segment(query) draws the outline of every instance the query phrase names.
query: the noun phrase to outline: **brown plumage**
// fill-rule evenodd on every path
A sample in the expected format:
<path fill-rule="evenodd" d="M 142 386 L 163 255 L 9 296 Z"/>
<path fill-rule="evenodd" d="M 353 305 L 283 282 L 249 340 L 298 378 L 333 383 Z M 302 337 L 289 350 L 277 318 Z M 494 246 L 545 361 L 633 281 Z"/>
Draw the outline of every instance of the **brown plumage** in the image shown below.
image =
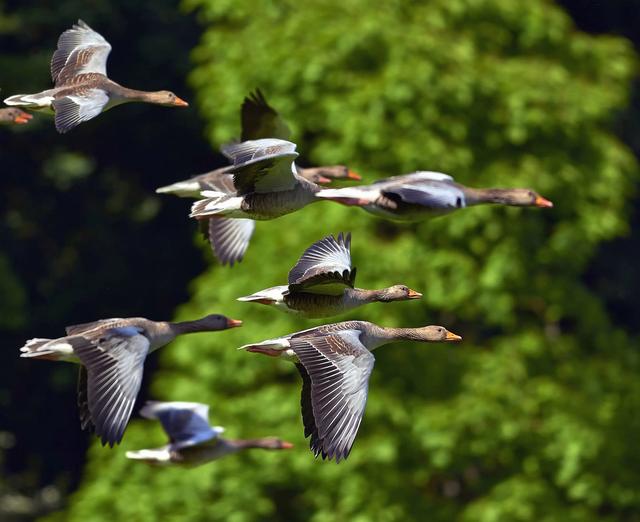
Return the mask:
<path fill-rule="evenodd" d="M 115 445 L 121 441 L 142 381 L 144 361 L 149 353 L 169 343 L 178 335 L 219 330 L 240 326 L 242 322 L 217 314 L 213 314 L 194 321 L 175 322 L 153 321 L 143 318 L 118 318 L 102 320 L 66 327 L 66 336 L 56 339 L 31 339 L 20 349 L 21 357 L 81 363 L 78 385 L 78 402 L 82 429 L 94 427 L 103 444 Z"/>
<path fill-rule="evenodd" d="M 112 107 L 123 103 L 137 101 L 160 105 L 186 107 L 187 103 L 169 91 L 146 92 L 126 88 L 109 79 L 106 72 L 106 62 L 111 49 L 110 44 L 101 36 L 80 19 L 72 28 L 62 33 L 51 61 L 51 75 L 54 82 L 54 88 L 30 95 L 14 95 L 4 100 L 7 105 L 18 106 L 32 110 L 55 111 L 55 126 L 60 133 L 65 133 L 82 122 L 89 120 Z"/>
<path fill-rule="evenodd" d="M 378 347 L 396 341 L 441 342 L 454 342 L 463 339 L 441 326 L 428 326 L 420 328 L 389 328 L 363 321 L 347 321 L 309 329 L 278 338 L 243 346 L 245 350 L 274 357 L 284 356 L 296 364 L 303 380 L 301 406 L 305 437 L 310 437 L 310 446 L 313 453 L 337 462 L 348 457 L 357 434 L 367 401 L 369 379 L 376 359 L 371 352 Z"/>

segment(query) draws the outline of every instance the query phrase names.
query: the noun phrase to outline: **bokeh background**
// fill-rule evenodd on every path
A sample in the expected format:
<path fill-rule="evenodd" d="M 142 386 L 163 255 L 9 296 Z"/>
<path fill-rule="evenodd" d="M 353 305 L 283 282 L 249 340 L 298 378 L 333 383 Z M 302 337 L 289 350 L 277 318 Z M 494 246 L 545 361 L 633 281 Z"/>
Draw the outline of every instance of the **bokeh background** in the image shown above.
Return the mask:
<path fill-rule="evenodd" d="M 637 47 L 640 43 L 640 4 L 632 0 L 472 0 L 273 2 L 253 0 L 59 1 L 0 1 L 0 87 L 3 95 L 49 88 L 48 63 L 59 34 L 80 16 L 112 43 L 109 76 L 127 86 L 147 90 L 170 89 L 192 103 L 188 111 L 133 105 L 115 109 L 63 136 L 56 133 L 51 120 L 39 115 L 27 126 L 0 129 L 0 519 L 8 521 L 258 521 L 640 521 L 640 418 L 638 157 L 640 146 Z M 470 186 L 522 186 L 534 188 L 557 205 L 552 210 L 479 207 L 414 225 L 398 225 L 327 202 L 259 226 L 244 263 L 232 269 L 218 266 L 187 216 L 189 201 L 154 195 L 154 188 L 225 164 L 216 147 L 239 134 L 239 106 L 244 96 L 257 86 L 289 122 L 304 165 L 346 163 L 368 180 L 423 169 L 445 171 Z M 422 301 L 366 307 L 351 316 L 394 326 L 442 324 L 465 337 L 461 346 L 394 344 L 377 352 L 367 411 L 350 459 L 338 465 L 314 460 L 303 437 L 299 408 L 299 378 L 292 364 L 236 351 L 238 345 L 318 324 L 235 301 L 235 297 L 282 282 L 294 260 L 313 240 L 351 230 L 360 286 L 374 288 L 402 282 L 425 293 Z M 124 459 L 125 451 L 165 443 L 160 427 L 134 418 L 121 446 L 110 450 L 79 429 L 75 401 L 76 369 L 70 365 L 20 360 L 16 352 L 27 338 L 59 336 L 65 325 L 106 317 L 191 318 L 216 311 L 245 320 L 243 329 L 183 338 L 149 358 L 139 405 L 145 398 L 210 402 L 213 423 L 226 426 L 228 437 L 280 436 L 297 444 L 291 452 L 246 452 L 193 470 L 155 469 Z"/>

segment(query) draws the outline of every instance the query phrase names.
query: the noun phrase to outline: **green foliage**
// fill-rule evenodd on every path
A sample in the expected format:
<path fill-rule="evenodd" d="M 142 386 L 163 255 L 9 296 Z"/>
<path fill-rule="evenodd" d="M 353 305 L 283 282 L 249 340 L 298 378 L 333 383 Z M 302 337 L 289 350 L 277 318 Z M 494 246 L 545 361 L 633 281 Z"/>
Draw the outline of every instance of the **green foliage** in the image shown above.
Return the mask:
<path fill-rule="evenodd" d="M 237 136 L 238 108 L 243 96 L 258 85 L 289 121 L 306 164 L 346 163 L 369 179 L 421 169 L 441 170 L 472 186 L 531 186 L 556 203 L 553 210 L 480 207 L 412 226 L 398 226 L 325 201 L 273 222 L 259 223 L 245 262 L 231 270 L 214 265 L 193 283 L 193 298 L 177 312 L 180 318 L 192 318 L 216 310 L 245 320 L 245 328 L 184 338 L 164 350 L 152 387 L 155 399 L 208 401 L 212 406 L 212 422 L 226 426 L 228 437 L 277 435 L 295 442 L 297 449 L 286 452 L 247 452 L 194 470 L 153 469 L 125 460 L 124 451 L 165 442 L 158 425 L 134 420 L 121 447 L 111 451 L 92 445 L 83 485 L 59 520 L 176 520 L 449 521 L 635 520 L 639 509 L 640 361 L 626 334 L 614 328 L 601 304 L 581 279 L 599 244 L 626 231 L 627 206 L 638 168 L 628 150 L 610 132 L 613 115 L 625 105 L 636 62 L 628 43 L 618 38 L 587 36 L 576 31 L 565 14 L 547 1 L 472 0 L 392 1 L 375 6 L 363 0 L 344 0 L 309 4 L 239 0 L 185 0 L 186 8 L 196 10 L 206 29 L 193 55 L 196 63 L 192 78 L 213 146 Z M 401 282 L 426 293 L 421 302 L 370 305 L 353 316 L 388 325 L 443 324 L 466 339 L 461 346 L 394 345 L 378 351 L 366 415 L 350 458 L 339 465 L 314 460 L 303 438 L 299 407 L 300 380 L 292 364 L 234 350 L 239 345 L 315 325 L 258 305 L 234 302 L 235 297 L 286 281 L 286 272 L 306 245 L 328 233 L 353 232 L 353 259 L 359 270 L 358 286 L 373 288 Z"/>

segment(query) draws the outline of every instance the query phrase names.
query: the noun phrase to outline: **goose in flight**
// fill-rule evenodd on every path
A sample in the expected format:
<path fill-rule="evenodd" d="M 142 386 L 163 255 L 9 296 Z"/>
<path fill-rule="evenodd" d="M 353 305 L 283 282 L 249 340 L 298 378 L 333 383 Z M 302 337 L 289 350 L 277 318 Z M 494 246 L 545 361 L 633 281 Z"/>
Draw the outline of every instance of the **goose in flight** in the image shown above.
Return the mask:
<path fill-rule="evenodd" d="M 224 264 L 232 265 L 242 259 L 256 226 L 250 219 L 237 219 L 233 221 L 227 218 L 218 217 L 214 219 L 201 219 L 201 228 L 204 236 L 209 242 L 216 257 Z M 269 105 L 261 91 L 257 89 L 254 93 L 250 93 L 244 100 L 241 107 L 241 142 L 269 139 L 289 140 L 291 130 L 278 112 Z M 236 191 L 233 181 L 233 165 L 224 167 L 156 189 L 157 193 L 175 195 L 179 197 L 200 198 L 203 191 L 219 191 L 233 195 Z M 360 181 L 361 177 L 343 165 L 336 165 L 304 168 L 294 163 L 297 175 L 313 184 L 325 185 L 335 180 L 346 179 Z M 228 152 L 229 145 L 222 147 L 223 152 L 232 162 L 234 158 Z"/>
<path fill-rule="evenodd" d="M 0 110 L 0 124 L 26 124 L 32 119 L 32 115 L 21 110 L 16 108 L 4 108 Z"/>
<path fill-rule="evenodd" d="M 78 386 L 78 404 L 82 429 L 94 429 L 104 445 L 113 446 L 121 441 L 141 385 L 145 360 L 148 354 L 169 343 L 177 336 L 190 333 L 216 331 L 241 326 L 242 321 L 230 319 L 220 314 L 212 314 L 198 320 L 179 322 L 153 321 L 143 318 L 114 318 L 66 327 L 66 336 L 56 339 L 35 338 L 30 340 L 20 349 L 20 357 L 80 363 Z"/>
<path fill-rule="evenodd" d="M 317 200 L 316 195 L 322 188 L 300 176 L 293 162 L 298 155 L 295 143 L 277 139 L 259 139 L 226 146 L 224 151 L 233 161 L 227 172 L 233 176 L 226 176 L 216 181 L 215 188 L 201 192 L 203 198 L 192 205 L 190 217 L 207 222 L 209 237 L 215 254 L 223 264 L 233 264 L 243 258 L 255 227 L 254 220 L 270 220 L 296 211 Z"/>
<path fill-rule="evenodd" d="M 211 426 L 209 422 L 209 405 L 192 402 L 162 402 L 148 401 L 140 411 L 140 415 L 148 419 L 159 420 L 169 440 L 166 445 L 155 449 L 144 449 L 126 452 L 126 458 L 143 461 L 150 464 L 167 465 L 197 466 L 243 450 L 255 448 L 274 450 L 291 449 L 293 444 L 274 437 L 251 439 L 225 439 L 220 436 L 224 429 L 218 426 Z"/>
<path fill-rule="evenodd" d="M 343 313 L 368 303 L 400 301 L 419 298 L 423 295 L 401 284 L 378 290 L 370 290 L 354 288 L 356 269 L 352 267 L 350 250 L 351 236 L 340 233 L 336 239 L 332 236 L 328 236 L 316 242 L 307 249 L 289 273 L 288 284 L 265 289 L 250 295 L 238 298 L 239 301 L 260 303 L 273 306 L 278 309 L 310 318 L 327 317 Z"/>
<path fill-rule="evenodd" d="M 55 125 L 58 132 L 65 133 L 81 123 L 91 119 L 114 106 L 129 102 L 143 102 L 166 106 L 185 107 L 189 104 L 169 91 L 146 92 L 127 88 L 120 85 L 107 77 L 106 66 L 111 46 L 101 35 L 92 29 L 81 19 L 61 35 L 51 61 L 51 72 L 54 88 L 34 94 L 21 94 L 12 96 L 4 100 L 5 104 L 32 110 L 54 111 L 55 115 Z"/>
<path fill-rule="evenodd" d="M 405 221 L 416 221 L 431 216 L 444 214 L 467 206 L 490 203 L 513 206 L 532 206 L 544 208 L 554 207 L 552 203 L 532 190 L 519 188 L 497 189 L 480 189 L 467 187 L 455 182 L 451 176 L 437 172 L 422 171 L 409 174 L 382 179 L 372 184 L 334 189 L 325 189 L 316 197 L 329 199 L 347 205 L 360 206 L 370 213 L 390 219 Z"/>
<path fill-rule="evenodd" d="M 274 357 L 284 357 L 295 363 L 302 377 L 301 406 L 305 437 L 310 437 L 310 448 L 315 455 L 338 461 L 348 458 L 365 410 L 368 392 L 368 384 L 375 360 L 372 351 L 380 346 L 397 341 L 442 342 L 457 342 L 463 339 L 441 326 L 427 326 L 420 328 L 390 328 L 363 321 L 347 321 L 313 328 L 281 337 L 243 346 L 241 349 Z"/>

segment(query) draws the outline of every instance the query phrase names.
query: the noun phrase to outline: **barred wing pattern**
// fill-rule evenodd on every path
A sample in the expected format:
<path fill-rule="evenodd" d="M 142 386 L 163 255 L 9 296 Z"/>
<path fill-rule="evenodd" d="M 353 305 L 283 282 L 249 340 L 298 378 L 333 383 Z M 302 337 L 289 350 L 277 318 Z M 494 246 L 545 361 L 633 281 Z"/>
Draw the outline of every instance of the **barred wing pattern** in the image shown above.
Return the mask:
<path fill-rule="evenodd" d="M 108 56 L 111 50 L 111 46 L 100 34 L 93 30 L 83 20 L 78 20 L 78 23 L 73 25 L 71 29 L 63 32 L 58 41 L 57 48 L 52 57 L 51 64 L 51 77 L 57 87 L 63 85 L 78 74 L 93 73 L 101 74 L 106 76 L 106 65 Z"/>
<path fill-rule="evenodd" d="M 313 292 L 314 288 L 322 293 L 340 295 L 343 291 L 345 286 L 353 288 L 355 281 L 356 269 L 351 266 L 350 246 L 351 242 L 351 234 L 344 236 L 341 232 L 336 240 L 333 236 L 328 236 L 310 246 L 302 255 L 296 264 L 289 273 L 288 278 L 289 287 L 291 292 L 302 291 Z"/>
<path fill-rule="evenodd" d="M 324 336 L 304 337 L 291 339 L 290 344 L 299 361 L 298 367 L 303 379 L 303 388 L 301 398 L 302 414 L 305 427 L 305 436 L 311 436 L 310 447 L 316 456 L 322 455 L 323 459 L 335 459 L 337 463 L 348 456 L 352 447 L 364 413 L 368 391 L 368 381 L 376 359 L 359 340 L 360 331 L 355 330 L 348 330 Z"/>
<path fill-rule="evenodd" d="M 233 160 L 233 165 L 227 171 L 234 174 L 234 184 L 239 194 L 247 194 L 253 192 L 264 193 L 291 190 L 299 181 L 293 165 L 294 160 L 298 155 L 295 144 L 287 141 L 275 139 L 259 139 L 225 146 L 223 152 Z"/>
<path fill-rule="evenodd" d="M 141 385 L 143 373 L 143 365 L 149 350 L 149 339 L 141 333 L 141 328 L 129 327 L 107 329 L 96 342 L 83 337 L 75 337 L 69 338 L 75 352 L 87 370 L 87 391 L 88 407 L 96 433 L 101 439 L 103 445 L 108 444 L 112 447 L 121 441 Z"/>

